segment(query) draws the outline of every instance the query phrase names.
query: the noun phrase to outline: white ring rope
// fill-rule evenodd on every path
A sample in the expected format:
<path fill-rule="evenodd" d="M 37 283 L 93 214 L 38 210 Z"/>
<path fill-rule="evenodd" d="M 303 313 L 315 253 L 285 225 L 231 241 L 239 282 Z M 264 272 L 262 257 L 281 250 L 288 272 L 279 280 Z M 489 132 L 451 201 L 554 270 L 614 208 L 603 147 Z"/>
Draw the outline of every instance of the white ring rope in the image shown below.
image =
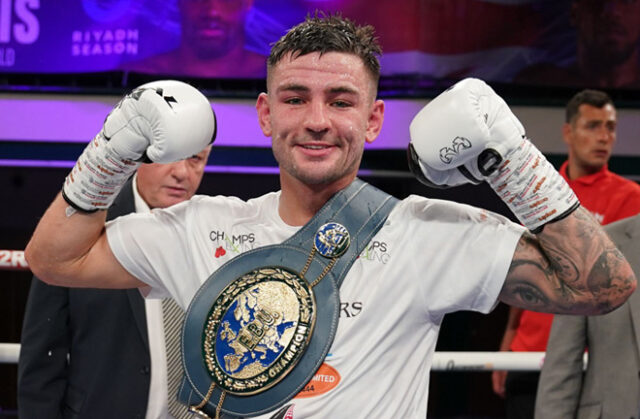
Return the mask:
<path fill-rule="evenodd" d="M 499 370 L 522 371 L 539 371 L 543 364 L 545 352 L 434 352 L 432 371 L 470 371 L 477 372 Z M 16 343 L 0 343 L 0 363 L 18 363 L 20 344 Z M 585 353 L 583 361 L 585 366 L 587 361 L 587 354 Z"/>
<path fill-rule="evenodd" d="M 543 364 L 545 352 L 435 352 L 431 371 L 484 371 L 501 370 L 524 371 L 539 371 Z M 20 250 L 0 250 L 0 270 L 28 270 L 28 265 L 24 257 L 24 252 Z M 17 363 L 18 359 L 20 344 L 16 343 L 0 343 L 0 363 Z M 584 362 L 586 366 L 587 355 L 585 353 Z"/>
<path fill-rule="evenodd" d="M 6 363 L 9 364 L 16 364 L 18 361 L 20 346 L 20 344 L 16 343 L 0 343 L 0 364 Z"/>

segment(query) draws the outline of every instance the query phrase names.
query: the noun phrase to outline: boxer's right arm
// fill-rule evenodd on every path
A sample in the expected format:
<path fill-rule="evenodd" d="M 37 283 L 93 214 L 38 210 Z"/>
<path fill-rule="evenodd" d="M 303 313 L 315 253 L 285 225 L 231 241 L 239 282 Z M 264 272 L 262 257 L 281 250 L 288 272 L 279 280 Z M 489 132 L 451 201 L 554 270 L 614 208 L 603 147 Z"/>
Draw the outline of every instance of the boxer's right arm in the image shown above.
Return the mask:
<path fill-rule="evenodd" d="M 517 245 L 499 299 L 507 304 L 534 311 L 570 314 L 603 314 L 621 305 L 632 293 L 636 287 L 636 279 L 629 264 L 594 218 L 583 208 L 566 182 L 533 144 L 526 138 L 524 128 L 503 100 L 486 83 L 476 79 L 465 79 L 435 98 L 416 115 L 410 127 L 411 141 L 409 154 L 415 170 L 419 170 L 419 178 L 430 184 L 454 186 L 467 182 L 476 183 L 486 181 L 528 230 L 524 232 Z"/>
<path fill-rule="evenodd" d="M 91 141 L 66 179 L 62 191 L 46 211 L 25 250 L 25 256 L 33 273 L 47 283 L 63 286 L 107 288 L 131 288 L 144 285 L 122 267 L 110 249 L 105 232 L 106 209 L 110 206 L 125 182 L 135 171 L 142 161 L 165 163 L 176 161 L 195 155 L 212 142 L 215 135 L 215 117 L 207 99 L 193 87 L 177 81 L 161 81 L 143 85 L 122 99 L 108 116 L 100 133 Z"/>

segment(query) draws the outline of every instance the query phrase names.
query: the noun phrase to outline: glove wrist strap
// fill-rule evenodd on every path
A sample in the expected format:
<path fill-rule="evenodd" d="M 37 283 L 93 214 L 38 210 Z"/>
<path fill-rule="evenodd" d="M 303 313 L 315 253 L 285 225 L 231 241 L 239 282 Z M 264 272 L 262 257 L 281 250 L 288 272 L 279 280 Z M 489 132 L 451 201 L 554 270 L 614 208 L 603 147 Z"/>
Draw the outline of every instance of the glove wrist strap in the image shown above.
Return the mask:
<path fill-rule="evenodd" d="M 66 202 L 77 210 L 89 213 L 99 210 L 105 210 L 112 204 L 125 182 L 139 167 L 140 163 L 120 157 L 112 148 L 101 131 L 87 146 L 78 159 L 72 170 L 66 178 L 62 190 L 62 194 Z"/>
<path fill-rule="evenodd" d="M 528 229 L 535 233 L 540 232 L 545 224 L 564 218 L 576 209 L 581 204 L 568 184 L 543 155 L 528 139 L 524 138 L 520 144 L 506 155 L 504 161 L 497 171 L 488 177 L 487 181 L 515 215 Z"/>

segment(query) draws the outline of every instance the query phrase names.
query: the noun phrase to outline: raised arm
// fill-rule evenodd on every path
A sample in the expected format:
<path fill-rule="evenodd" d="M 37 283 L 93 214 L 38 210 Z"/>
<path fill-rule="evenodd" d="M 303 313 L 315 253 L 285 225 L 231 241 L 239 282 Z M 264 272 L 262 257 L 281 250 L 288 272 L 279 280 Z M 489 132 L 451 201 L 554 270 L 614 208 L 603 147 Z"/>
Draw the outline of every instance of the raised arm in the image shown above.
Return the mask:
<path fill-rule="evenodd" d="M 109 114 L 100 133 L 91 141 L 66 179 L 62 190 L 45 213 L 26 248 L 25 255 L 31 269 L 39 278 L 50 284 L 75 287 L 131 288 L 143 285 L 120 265 L 110 249 L 105 232 L 106 211 L 126 181 L 143 161 L 167 163 L 190 157 L 198 153 L 214 140 L 215 132 L 215 117 L 208 101 L 198 90 L 184 83 L 170 80 L 150 83 L 139 87 L 123 98 Z"/>
<path fill-rule="evenodd" d="M 608 312 L 622 304 L 629 297 L 636 287 L 636 280 L 633 272 L 622 254 L 611 241 L 599 224 L 582 206 L 564 219 L 546 225 L 541 233 L 534 235 L 526 231 L 518 243 L 508 275 L 499 298 L 508 304 L 536 311 L 567 314 L 600 314 Z"/>
<path fill-rule="evenodd" d="M 69 287 L 118 288 L 133 288 L 145 285 L 129 274 L 119 263 L 111 251 L 106 238 L 105 227 L 106 211 L 102 210 L 90 213 L 75 210 L 63 198 L 61 193 L 59 193 L 38 224 L 30 241 L 25 249 L 25 256 L 33 273 L 48 284 Z"/>
<path fill-rule="evenodd" d="M 443 187 L 486 181 L 530 232 L 525 232 L 518 243 L 500 298 L 505 303 L 530 310 L 557 313 L 588 314 L 606 313 L 621 305 L 636 288 L 636 280 L 630 266 L 596 221 L 582 208 L 572 190 L 536 147 L 525 136 L 524 128 L 502 99 L 487 85 L 479 79 L 465 79 L 441 94 L 420 111 L 411 123 L 410 166 L 420 180 L 432 186 Z"/>

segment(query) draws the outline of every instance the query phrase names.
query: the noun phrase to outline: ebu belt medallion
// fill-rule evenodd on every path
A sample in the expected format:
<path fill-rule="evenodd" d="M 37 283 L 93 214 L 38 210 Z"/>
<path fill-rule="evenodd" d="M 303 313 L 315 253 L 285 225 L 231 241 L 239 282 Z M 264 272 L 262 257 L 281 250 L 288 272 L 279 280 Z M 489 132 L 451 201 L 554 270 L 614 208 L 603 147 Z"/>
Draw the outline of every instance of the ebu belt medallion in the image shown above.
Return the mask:
<path fill-rule="evenodd" d="M 313 376 L 322 363 L 331 345 L 337 329 L 339 313 L 338 287 L 332 269 L 337 259 L 321 257 L 315 248 L 304 250 L 284 245 L 272 245 L 253 250 L 229 261 L 212 274 L 198 291 L 188 309 L 182 339 L 183 365 L 186 376 L 178 397 L 193 412 L 205 417 L 217 417 L 222 413 L 240 416 L 256 416 L 274 409 L 296 395 Z"/>
<path fill-rule="evenodd" d="M 320 227 L 314 238 L 314 249 L 323 256 L 328 258 L 339 257 L 346 251 L 350 244 L 350 235 L 347 229 L 342 225 L 335 222 L 327 223 Z"/>
<path fill-rule="evenodd" d="M 313 291 L 304 279 L 286 268 L 277 267 L 273 268 L 260 268 L 250 272 L 228 285 L 212 305 L 204 331 L 203 350 L 208 371 L 217 386 L 232 394 L 243 395 L 256 394 L 278 383 L 299 361 L 307 346 L 314 327 L 316 311 Z"/>

